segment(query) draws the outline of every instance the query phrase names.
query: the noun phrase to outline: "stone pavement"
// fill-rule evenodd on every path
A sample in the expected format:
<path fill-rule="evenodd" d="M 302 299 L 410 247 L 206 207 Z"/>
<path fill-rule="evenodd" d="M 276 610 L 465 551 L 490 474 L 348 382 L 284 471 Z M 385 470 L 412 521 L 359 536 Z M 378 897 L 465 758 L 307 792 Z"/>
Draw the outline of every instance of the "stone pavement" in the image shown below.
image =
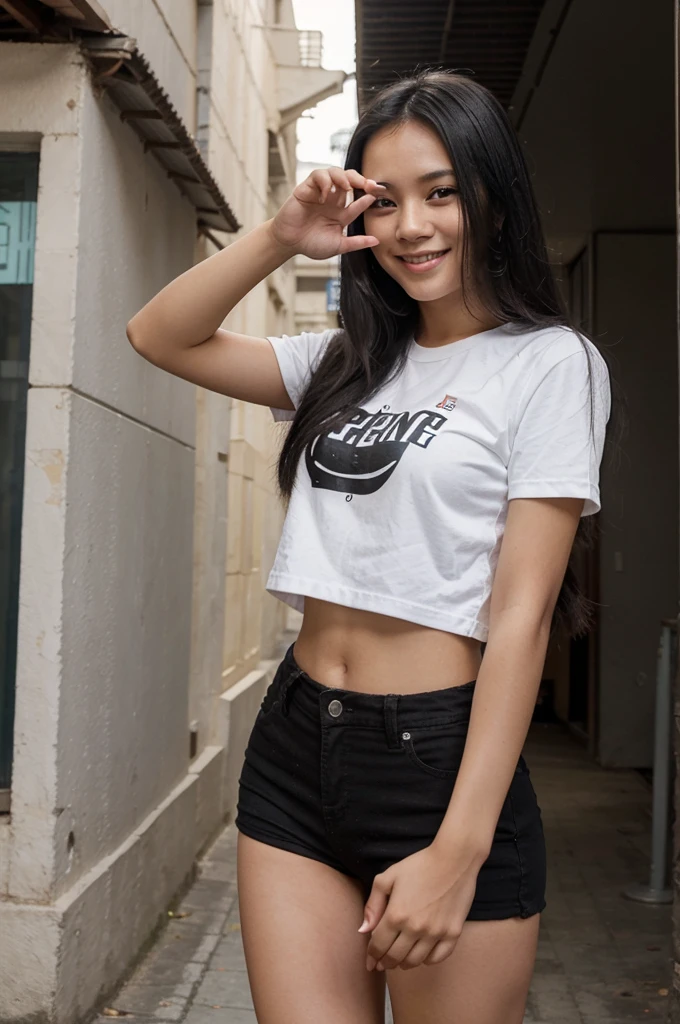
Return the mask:
<path fill-rule="evenodd" d="M 538 955 L 525 1024 L 622 1024 L 629 1021 L 665 1023 L 670 981 L 670 908 L 641 905 L 621 898 L 621 890 L 631 883 L 647 881 L 650 789 L 636 772 L 600 770 L 561 727 L 534 725 L 525 751 L 543 813 L 549 856 L 548 908 L 543 915 Z M 200 864 L 198 878 L 148 955 L 109 1006 L 131 1021 L 152 1021 L 158 1024 L 256 1024 L 241 943 L 236 886 L 235 827 L 226 827 Z M 110 1024 L 111 1015 L 96 1016 L 96 1024 Z M 393 1021 L 387 1005 L 385 1022 Z"/>

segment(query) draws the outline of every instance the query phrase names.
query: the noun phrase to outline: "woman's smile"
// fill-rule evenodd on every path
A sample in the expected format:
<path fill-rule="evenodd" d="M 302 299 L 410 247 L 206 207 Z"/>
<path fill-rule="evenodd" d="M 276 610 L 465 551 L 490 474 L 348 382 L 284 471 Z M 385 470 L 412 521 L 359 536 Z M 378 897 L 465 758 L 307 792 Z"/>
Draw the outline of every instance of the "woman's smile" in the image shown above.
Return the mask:
<path fill-rule="evenodd" d="M 445 257 L 451 250 L 447 249 L 432 251 L 420 254 L 398 254 L 397 257 L 412 273 L 422 273 L 439 266 L 443 261 Z"/>

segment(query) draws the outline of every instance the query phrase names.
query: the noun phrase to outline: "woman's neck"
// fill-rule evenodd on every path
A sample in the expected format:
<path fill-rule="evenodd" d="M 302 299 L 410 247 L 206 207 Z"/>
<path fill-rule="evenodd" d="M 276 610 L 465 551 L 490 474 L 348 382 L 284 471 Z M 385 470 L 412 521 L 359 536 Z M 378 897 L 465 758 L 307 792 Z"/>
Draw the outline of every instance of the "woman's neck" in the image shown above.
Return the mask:
<path fill-rule="evenodd" d="M 419 303 L 420 318 L 416 333 L 416 342 L 425 347 L 434 347 L 456 341 L 499 326 L 503 322 L 492 316 L 483 308 L 469 300 L 469 309 L 463 304 L 462 297 L 447 296 L 440 300 Z"/>

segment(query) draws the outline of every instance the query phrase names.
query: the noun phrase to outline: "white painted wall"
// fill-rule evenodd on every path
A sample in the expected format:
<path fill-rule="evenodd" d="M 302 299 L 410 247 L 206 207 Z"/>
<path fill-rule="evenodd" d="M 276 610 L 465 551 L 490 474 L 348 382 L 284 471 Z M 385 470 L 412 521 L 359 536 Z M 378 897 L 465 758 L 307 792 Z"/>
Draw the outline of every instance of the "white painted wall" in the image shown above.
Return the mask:
<path fill-rule="evenodd" d="M 0 1020 L 79 1024 L 99 997 L 116 984 L 191 870 L 197 851 L 234 810 L 243 753 L 257 708 L 277 665 L 287 607 L 263 591 L 284 516 L 273 487 L 280 430 L 266 409 L 193 388 L 143 361 L 125 340 L 125 322 L 163 285 L 214 248 L 196 234 L 196 213 L 92 80 L 77 45 L 4 44 L 0 46 L 0 138 L 34 139 L 41 152 L 38 207 L 22 551 L 15 752 L 10 821 L 0 816 Z M 279 131 L 274 56 L 263 25 L 269 5 L 251 0 L 214 0 L 212 32 L 202 34 L 201 80 L 210 84 L 207 119 L 201 130 L 202 151 L 245 231 L 272 214 L 294 183 L 269 184 L 267 131 Z M 134 37 L 191 132 L 196 120 L 196 4 L 191 0 L 102 0 L 114 26 Z M 293 266 L 279 269 L 238 306 L 227 324 L 253 336 L 293 331 L 295 287 Z M 288 166 L 294 167 L 295 124 L 279 133 Z M 191 726 L 196 728 L 197 754 L 190 761 Z M 292 22 L 292 5 L 285 3 L 284 20 Z"/>
<path fill-rule="evenodd" d="M 107 13 L 111 24 L 117 31 L 126 33 L 137 41 L 138 47 L 156 74 L 174 107 L 191 133 L 195 131 L 196 97 L 196 0 L 98 0 Z"/>
<path fill-rule="evenodd" d="M 0 958 L 5 976 L 0 987 L 0 1018 L 13 1020 L 39 1013 L 61 1023 L 77 1021 L 155 925 L 159 913 L 190 869 L 196 848 L 217 820 L 204 819 L 202 785 L 209 776 L 221 786 L 209 753 L 198 770 L 189 771 L 187 691 L 190 638 L 194 450 L 194 389 L 144 364 L 123 337 L 126 319 L 151 293 L 193 261 L 195 214 L 109 106 L 108 98 L 95 99 L 77 47 L 1 44 L 2 133 L 42 136 L 28 416 L 12 811 L 0 849 L 4 902 L 0 901 Z"/>

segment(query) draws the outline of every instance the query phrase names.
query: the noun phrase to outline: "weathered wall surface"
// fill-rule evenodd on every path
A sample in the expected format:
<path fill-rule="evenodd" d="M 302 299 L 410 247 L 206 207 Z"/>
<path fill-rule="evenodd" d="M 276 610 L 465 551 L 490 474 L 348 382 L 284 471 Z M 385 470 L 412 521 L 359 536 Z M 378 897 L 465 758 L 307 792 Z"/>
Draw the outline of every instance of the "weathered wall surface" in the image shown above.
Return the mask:
<path fill-rule="evenodd" d="M 15 752 L 11 818 L 0 823 L 0 1018 L 74 1024 L 118 979 L 191 869 L 197 851 L 233 807 L 244 742 L 275 664 L 267 658 L 275 648 L 286 611 L 262 590 L 273 557 L 283 512 L 272 494 L 277 431 L 268 411 L 193 388 L 144 362 L 123 336 L 127 319 L 165 283 L 214 249 L 207 240 L 196 241 L 196 213 L 92 81 L 77 45 L 1 44 L 0 89 L 3 96 L 0 133 L 35 142 L 41 153 L 28 420 Z M 274 67 L 256 5 L 215 4 L 212 44 L 215 71 L 207 142 L 212 169 L 246 230 L 265 218 L 268 210 L 267 130 L 276 126 L 277 110 L 264 97 L 273 94 Z M 113 22 L 136 39 L 190 131 L 196 124 L 196 11 L 193 4 L 113 1 L 107 6 Z M 293 274 L 286 267 L 239 306 L 228 326 L 258 335 L 292 327 Z M 235 90 L 248 93 L 247 110 L 233 100 Z M 190 728 L 196 732 L 195 757 L 190 757 Z"/>

